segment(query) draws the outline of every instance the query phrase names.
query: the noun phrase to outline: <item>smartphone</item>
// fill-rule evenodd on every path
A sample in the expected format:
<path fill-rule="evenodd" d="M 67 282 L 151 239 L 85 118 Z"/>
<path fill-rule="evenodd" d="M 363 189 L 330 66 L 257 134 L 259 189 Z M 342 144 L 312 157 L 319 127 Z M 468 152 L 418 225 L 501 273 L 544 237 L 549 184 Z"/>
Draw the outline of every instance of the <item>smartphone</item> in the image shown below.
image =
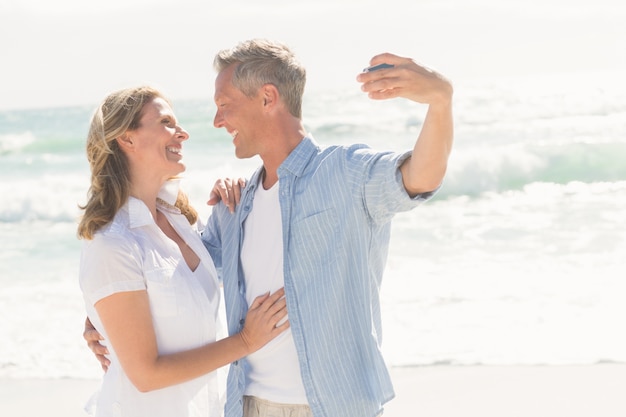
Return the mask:
<path fill-rule="evenodd" d="M 395 66 L 390 64 L 384 63 L 374 66 L 370 67 L 368 67 L 363 70 L 363 72 L 370 72 L 382 69 L 391 68 L 392 68 Z"/>

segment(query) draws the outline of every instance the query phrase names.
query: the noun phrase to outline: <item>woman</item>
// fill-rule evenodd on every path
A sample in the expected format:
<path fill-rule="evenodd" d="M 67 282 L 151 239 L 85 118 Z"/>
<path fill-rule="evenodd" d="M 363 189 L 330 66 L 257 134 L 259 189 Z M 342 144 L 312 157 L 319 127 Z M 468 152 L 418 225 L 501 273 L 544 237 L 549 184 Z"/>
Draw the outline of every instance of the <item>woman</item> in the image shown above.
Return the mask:
<path fill-rule="evenodd" d="M 91 184 L 88 201 L 78 228 L 78 236 L 85 240 L 80 268 L 80 280 L 89 319 L 104 338 L 110 354 L 110 362 L 96 405 L 95 416 L 220 416 L 222 411 L 216 370 L 255 351 L 289 327 L 288 322 L 277 325 L 287 314 L 283 290 L 257 298 L 251 307 L 242 332 L 218 341 L 219 286 L 214 266 L 199 237 L 195 224 L 197 215 L 173 178 L 186 170 L 182 160 L 182 146 L 189 136 L 179 125 L 169 103 L 156 89 L 141 87 L 118 91 L 108 96 L 93 116 L 87 142 L 87 154 L 91 169 Z"/>

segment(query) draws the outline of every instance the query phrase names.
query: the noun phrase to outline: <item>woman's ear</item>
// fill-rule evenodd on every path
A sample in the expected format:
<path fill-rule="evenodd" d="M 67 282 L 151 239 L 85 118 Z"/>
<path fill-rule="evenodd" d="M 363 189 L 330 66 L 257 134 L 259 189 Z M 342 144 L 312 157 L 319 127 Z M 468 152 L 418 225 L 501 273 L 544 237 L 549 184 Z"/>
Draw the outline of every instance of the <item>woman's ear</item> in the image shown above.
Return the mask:
<path fill-rule="evenodd" d="M 132 137 L 127 132 L 116 138 L 116 140 L 120 148 L 126 151 L 132 151 L 134 148 Z"/>

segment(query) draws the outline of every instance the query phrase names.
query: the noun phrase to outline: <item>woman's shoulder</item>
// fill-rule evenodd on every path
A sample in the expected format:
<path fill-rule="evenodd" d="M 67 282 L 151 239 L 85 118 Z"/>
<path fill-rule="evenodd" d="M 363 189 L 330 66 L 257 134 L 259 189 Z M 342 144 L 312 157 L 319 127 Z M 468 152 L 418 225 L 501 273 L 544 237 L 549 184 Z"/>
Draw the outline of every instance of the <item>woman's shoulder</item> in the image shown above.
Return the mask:
<path fill-rule="evenodd" d="M 86 241 L 84 247 L 84 251 L 95 252 L 102 254 L 106 253 L 112 255 L 116 253 L 129 254 L 133 253 L 138 246 L 137 238 L 132 231 L 127 220 L 128 216 L 118 212 L 115 217 L 110 223 L 103 227 L 94 234 L 93 239 Z"/>

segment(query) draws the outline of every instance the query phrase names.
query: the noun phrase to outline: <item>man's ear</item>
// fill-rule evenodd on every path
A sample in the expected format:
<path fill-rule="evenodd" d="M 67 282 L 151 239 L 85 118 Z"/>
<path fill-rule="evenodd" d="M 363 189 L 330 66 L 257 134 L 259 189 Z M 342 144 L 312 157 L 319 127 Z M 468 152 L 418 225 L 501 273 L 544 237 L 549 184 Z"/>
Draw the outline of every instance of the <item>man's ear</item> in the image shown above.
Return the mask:
<path fill-rule="evenodd" d="M 263 100 L 264 108 L 269 111 L 275 107 L 279 100 L 280 96 L 276 87 L 272 84 L 266 84 L 261 88 L 261 92 Z"/>
<path fill-rule="evenodd" d="M 116 140 L 120 148 L 128 152 L 128 151 L 132 151 L 134 149 L 134 145 L 132 137 L 127 132 L 116 138 Z"/>

